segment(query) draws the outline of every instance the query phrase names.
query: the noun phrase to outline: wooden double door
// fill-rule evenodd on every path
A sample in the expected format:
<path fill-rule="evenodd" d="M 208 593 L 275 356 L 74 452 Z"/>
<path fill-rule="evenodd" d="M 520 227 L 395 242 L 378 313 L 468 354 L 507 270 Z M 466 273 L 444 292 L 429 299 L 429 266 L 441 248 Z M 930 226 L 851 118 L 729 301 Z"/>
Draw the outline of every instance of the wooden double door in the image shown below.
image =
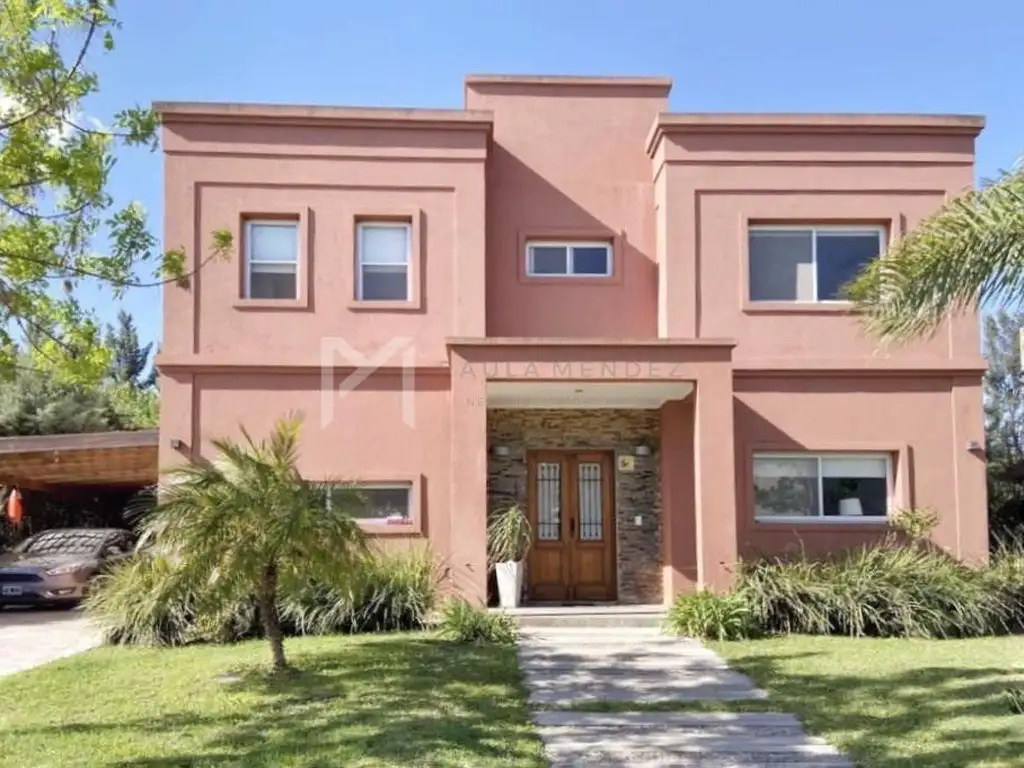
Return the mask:
<path fill-rule="evenodd" d="M 616 599 L 614 496 L 612 491 L 614 474 L 613 457 L 610 452 L 535 451 L 528 453 L 528 510 L 533 533 L 533 542 L 528 559 L 527 570 L 528 599 L 535 601 L 608 601 Z"/>

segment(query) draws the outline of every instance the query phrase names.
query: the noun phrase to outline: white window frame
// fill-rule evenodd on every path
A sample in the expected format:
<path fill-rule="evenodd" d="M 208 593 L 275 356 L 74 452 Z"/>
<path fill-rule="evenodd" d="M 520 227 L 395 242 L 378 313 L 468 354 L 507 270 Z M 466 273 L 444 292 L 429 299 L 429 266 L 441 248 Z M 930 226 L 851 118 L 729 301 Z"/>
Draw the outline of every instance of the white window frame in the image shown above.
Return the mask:
<path fill-rule="evenodd" d="M 886 452 L 842 451 L 832 451 L 816 452 L 753 452 L 751 462 L 751 488 L 756 482 L 756 459 L 780 460 L 816 460 L 817 472 L 818 510 L 816 515 L 810 516 L 795 515 L 765 516 L 757 515 L 756 499 L 754 505 L 755 521 L 761 523 L 793 523 L 804 522 L 833 524 L 838 523 L 850 523 L 857 524 L 887 522 L 891 520 L 893 509 L 894 487 L 893 465 L 892 456 Z M 886 470 L 886 514 L 882 516 L 825 516 L 824 511 L 822 460 L 827 458 L 884 459 Z"/>
<path fill-rule="evenodd" d="M 412 226 L 410 222 L 382 220 L 365 220 L 357 223 L 357 252 L 356 256 L 357 276 L 357 300 L 369 303 L 384 302 L 403 302 L 407 303 L 412 301 Z M 367 228 L 381 229 L 386 228 L 403 229 L 406 234 L 406 258 L 405 262 L 406 276 L 406 297 L 402 299 L 366 299 L 363 295 L 364 266 L 376 267 L 395 267 L 400 265 L 393 262 L 380 262 L 366 261 L 365 256 L 364 234 Z"/>
<path fill-rule="evenodd" d="M 826 232 L 833 235 L 863 235 L 870 232 L 877 233 L 879 245 L 879 259 L 884 255 L 886 243 L 886 227 L 878 225 L 851 225 L 775 224 L 771 225 L 748 225 L 747 262 L 748 281 L 747 290 L 748 301 L 752 303 L 831 304 L 850 304 L 847 299 L 818 299 L 818 275 L 817 242 L 819 232 Z M 815 298 L 810 300 L 798 299 L 781 300 L 775 299 L 750 299 L 752 293 L 750 281 L 751 269 L 750 262 L 753 257 L 749 243 L 750 235 L 759 231 L 810 232 L 812 249 L 812 278 Z"/>
<path fill-rule="evenodd" d="M 525 247 L 525 258 L 526 276 L 534 278 L 544 278 L 563 279 L 568 278 L 599 279 L 613 276 L 613 251 L 612 244 L 606 241 L 543 240 L 527 240 Z M 566 248 L 566 273 L 538 273 L 533 270 L 532 248 Z M 575 248 L 603 248 L 606 253 L 606 270 L 602 273 L 578 273 L 574 272 L 573 254 Z"/>
<path fill-rule="evenodd" d="M 300 222 L 287 219 L 247 219 L 245 223 L 245 258 L 246 264 L 245 273 L 244 298 L 259 301 L 294 301 L 300 299 L 300 274 L 301 262 L 300 243 L 301 233 Z M 266 226 L 287 227 L 294 228 L 296 235 L 295 239 L 296 245 L 295 259 L 291 261 L 273 260 L 261 260 L 254 262 L 252 258 L 252 248 L 253 244 L 252 229 L 257 226 Z M 293 266 L 295 273 L 295 294 L 292 298 L 273 299 L 253 298 L 251 294 L 251 280 L 254 263 L 260 264 L 283 265 Z"/>

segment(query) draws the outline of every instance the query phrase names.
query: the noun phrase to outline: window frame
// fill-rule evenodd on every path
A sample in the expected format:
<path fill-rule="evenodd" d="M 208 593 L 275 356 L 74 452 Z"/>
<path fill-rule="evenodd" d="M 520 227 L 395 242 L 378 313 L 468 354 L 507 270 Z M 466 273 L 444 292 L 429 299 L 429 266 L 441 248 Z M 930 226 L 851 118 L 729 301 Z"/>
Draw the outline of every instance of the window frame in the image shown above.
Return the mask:
<path fill-rule="evenodd" d="M 356 268 L 356 288 L 354 301 L 365 306 L 384 305 L 382 306 L 412 304 L 414 300 L 413 283 L 413 267 L 414 235 L 413 222 L 405 220 L 362 218 L 356 222 L 355 240 L 356 244 L 355 264 Z M 368 299 L 363 297 L 363 288 L 364 266 L 374 266 L 395 267 L 396 263 L 383 263 L 365 262 L 364 257 L 364 232 L 369 227 L 380 228 L 403 229 L 406 233 L 406 258 L 405 262 L 406 284 L 406 297 L 402 299 Z"/>
<path fill-rule="evenodd" d="M 797 452 L 763 451 L 755 450 L 751 455 L 750 473 L 753 507 L 753 518 L 756 523 L 792 523 L 829 524 L 881 525 L 890 523 L 896 504 L 896 491 L 893 454 L 887 451 L 852 450 L 848 451 L 838 450 Z M 828 516 L 824 514 L 824 476 L 822 470 L 822 460 L 828 458 L 884 459 L 886 468 L 886 514 L 882 516 L 863 515 L 859 516 L 844 516 L 840 515 Z M 758 516 L 756 498 L 756 464 L 758 459 L 780 460 L 802 460 L 815 459 L 817 467 L 817 482 L 818 510 L 816 515 L 810 516 L 794 515 Z"/>
<path fill-rule="evenodd" d="M 590 280 L 595 279 L 606 279 L 614 277 L 614 243 L 600 240 L 540 239 L 525 239 L 525 276 L 530 279 L 551 279 L 555 280 L 574 279 Z M 566 248 L 566 273 L 537 273 L 533 269 L 532 249 L 537 247 Z M 575 248 L 604 248 L 606 255 L 606 270 L 602 273 L 578 273 L 573 270 L 574 259 L 573 252 Z"/>
<path fill-rule="evenodd" d="M 746 254 L 747 261 L 746 270 L 747 281 L 746 290 L 746 300 L 752 308 L 776 305 L 821 306 L 834 305 L 847 306 L 852 303 L 846 299 L 818 299 L 818 232 L 826 232 L 836 235 L 862 235 L 872 231 L 878 236 L 879 253 L 877 259 L 884 256 L 888 234 L 886 225 L 876 224 L 830 224 L 774 223 L 772 224 L 748 224 Z M 812 283 L 815 299 L 756 299 L 752 297 L 752 264 L 753 256 L 750 244 L 752 234 L 759 231 L 811 232 Z"/>
<path fill-rule="evenodd" d="M 242 300 L 246 302 L 295 303 L 302 299 L 301 283 L 302 241 L 302 223 L 301 219 L 282 218 L 254 217 L 244 219 L 244 279 Z M 290 261 L 272 260 L 261 260 L 255 263 L 252 257 L 253 238 L 252 229 L 256 226 L 290 227 L 294 229 L 296 246 L 294 260 Z M 265 264 L 288 265 L 294 266 L 295 274 L 295 296 L 286 298 L 273 298 L 251 297 L 251 280 L 254 263 Z"/>
<path fill-rule="evenodd" d="M 382 518 L 352 518 L 367 535 L 387 537 L 421 537 L 424 532 L 425 498 L 423 494 L 423 476 L 419 474 L 387 471 L 355 474 L 352 479 L 338 480 L 335 476 L 321 481 L 347 487 L 357 492 L 367 488 L 402 488 L 408 490 L 409 506 L 409 516 L 400 521 L 388 523 Z"/>

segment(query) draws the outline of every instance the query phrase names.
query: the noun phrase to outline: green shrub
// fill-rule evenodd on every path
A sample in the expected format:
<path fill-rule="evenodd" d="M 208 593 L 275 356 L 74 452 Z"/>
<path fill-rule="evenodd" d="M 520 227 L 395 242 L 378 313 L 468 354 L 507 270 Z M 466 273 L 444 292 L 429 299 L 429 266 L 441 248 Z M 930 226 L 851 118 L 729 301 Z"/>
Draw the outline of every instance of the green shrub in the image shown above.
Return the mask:
<path fill-rule="evenodd" d="M 991 557 L 990 564 L 985 572 L 990 588 L 1000 591 L 1008 607 L 1009 616 L 1008 630 L 1014 632 L 1024 632 L 1024 539 L 1014 538 L 1002 541 L 997 545 Z"/>
<path fill-rule="evenodd" d="M 283 596 L 281 608 L 282 622 L 295 634 L 357 633 L 424 629 L 437 600 L 438 572 L 430 550 L 410 550 L 395 553 L 380 552 L 366 560 L 361 573 L 357 574 L 350 586 L 343 588 L 311 583 Z"/>
<path fill-rule="evenodd" d="M 183 645 L 196 642 L 230 642 L 257 635 L 259 626 L 253 600 L 237 600 L 217 605 L 211 604 L 181 581 L 171 560 L 160 554 L 140 556 L 116 565 L 108 572 L 96 578 L 85 604 L 87 612 L 100 629 L 105 643 L 114 644 L 151 645 Z"/>
<path fill-rule="evenodd" d="M 497 612 L 490 612 L 486 608 L 474 605 L 463 599 L 457 598 L 448 601 L 444 607 L 438 625 L 438 630 L 441 636 L 451 641 L 463 643 L 498 644 L 511 644 L 515 642 L 517 631 L 515 620 L 508 614 Z"/>
<path fill-rule="evenodd" d="M 696 593 L 678 596 L 666 616 L 665 627 L 668 632 L 678 635 L 683 635 L 705 639 L 726 640 L 738 640 L 745 639 L 751 635 L 750 609 L 743 593 L 719 594 L 706 590 L 702 590 Z"/>
<path fill-rule="evenodd" d="M 924 542 L 929 538 L 939 522 L 939 516 L 934 510 L 926 508 L 907 508 L 894 511 L 890 525 L 895 531 L 901 533 L 910 540 L 916 542 Z"/>
<path fill-rule="evenodd" d="M 1005 697 L 1011 713 L 1016 714 L 1024 715 L 1024 688 L 1010 688 L 1005 690 Z"/>
<path fill-rule="evenodd" d="M 943 552 L 925 547 L 901 546 L 892 540 L 840 554 L 831 560 L 813 561 L 803 557 L 791 561 L 775 560 L 750 564 L 741 569 L 740 586 L 749 603 L 753 623 L 766 633 L 837 634 L 864 636 L 968 637 L 1008 631 L 1014 610 L 1007 592 L 989 570 L 969 568 Z"/>
<path fill-rule="evenodd" d="M 261 635 L 262 629 L 255 600 L 247 596 L 225 602 L 212 603 L 209 596 L 182 583 L 171 560 L 160 554 L 146 554 L 115 566 L 108 574 L 98 577 L 85 608 L 101 629 L 105 642 L 113 644 L 154 645 L 183 645 L 191 643 L 228 643 Z M 352 585 L 344 590 L 314 583 L 283 591 L 280 608 L 283 632 L 290 635 L 423 629 L 435 604 L 438 579 L 432 558 L 427 551 L 411 551 L 393 554 L 383 553 L 367 559 L 362 573 L 356 574 Z"/>

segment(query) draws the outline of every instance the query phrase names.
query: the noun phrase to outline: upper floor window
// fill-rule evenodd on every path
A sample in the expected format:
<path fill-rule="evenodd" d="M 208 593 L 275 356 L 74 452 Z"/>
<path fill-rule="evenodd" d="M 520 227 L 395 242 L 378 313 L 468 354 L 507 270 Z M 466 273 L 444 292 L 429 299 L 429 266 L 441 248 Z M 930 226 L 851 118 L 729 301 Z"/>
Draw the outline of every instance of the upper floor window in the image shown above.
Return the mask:
<path fill-rule="evenodd" d="M 357 225 L 357 299 L 361 301 L 409 301 L 410 295 L 411 225 L 407 222 L 379 221 L 365 221 Z"/>
<path fill-rule="evenodd" d="M 881 227 L 851 226 L 785 226 L 754 226 L 749 229 L 749 288 L 751 301 L 824 302 L 842 300 L 841 290 L 866 264 L 881 255 L 886 231 Z"/>
<path fill-rule="evenodd" d="M 299 223 L 295 221 L 279 220 L 250 220 L 245 223 L 246 261 L 245 298 L 258 299 L 297 299 L 299 255 Z"/>
<path fill-rule="evenodd" d="M 890 456 L 885 454 L 844 453 L 806 454 L 758 454 L 753 459 L 753 475 L 756 516 L 759 520 L 797 518 L 832 519 L 884 518 L 888 513 L 892 473 Z"/>
<path fill-rule="evenodd" d="M 528 276 L 539 277 L 607 277 L 612 275 L 612 252 L 610 243 L 598 242 L 551 242 L 529 241 L 526 247 L 526 271 Z"/>

